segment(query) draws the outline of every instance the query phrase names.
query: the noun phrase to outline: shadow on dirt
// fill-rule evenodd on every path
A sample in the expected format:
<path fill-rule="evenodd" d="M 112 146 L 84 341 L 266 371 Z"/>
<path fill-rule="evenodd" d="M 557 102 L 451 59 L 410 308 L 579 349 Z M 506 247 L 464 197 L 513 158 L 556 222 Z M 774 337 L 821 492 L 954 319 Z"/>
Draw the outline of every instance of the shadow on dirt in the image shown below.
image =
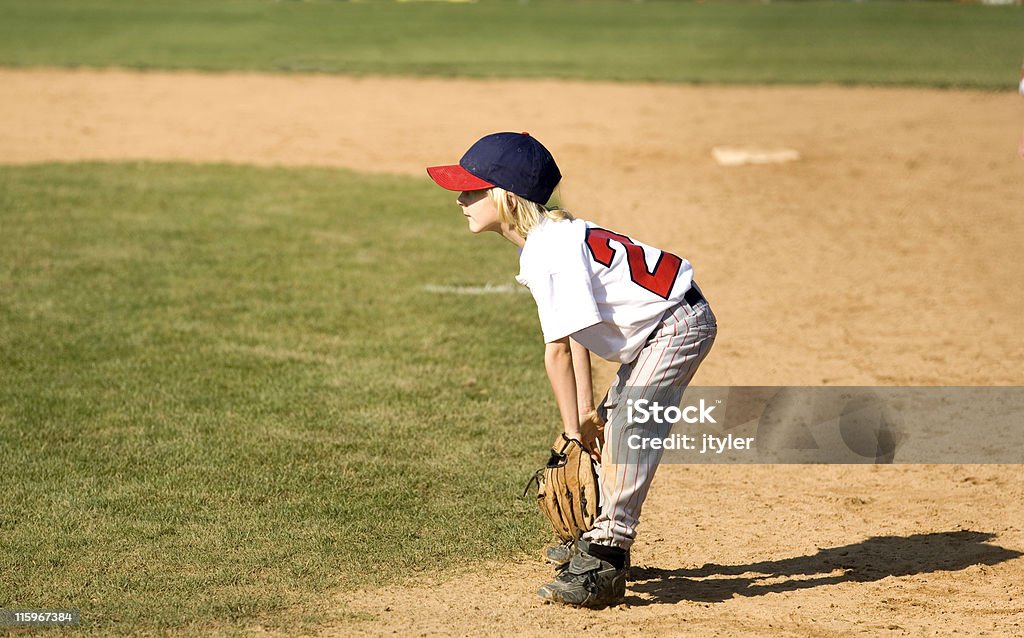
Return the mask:
<path fill-rule="evenodd" d="M 707 564 L 700 568 L 668 570 L 657 568 L 634 566 L 630 569 L 630 592 L 650 595 L 650 599 L 627 596 L 627 605 L 638 606 L 685 601 L 721 602 L 736 596 L 757 596 L 849 582 L 866 582 L 879 580 L 889 576 L 901 576 L 943 571 L 958 571 L 974 565 L 993 565 L 1019 557 L 1024 553 L 986 543 L 996 534 L 964 530 L 902 536 L 872 537 L 854 544 L 821 549 L 812 555 L 737 565 Z"/>

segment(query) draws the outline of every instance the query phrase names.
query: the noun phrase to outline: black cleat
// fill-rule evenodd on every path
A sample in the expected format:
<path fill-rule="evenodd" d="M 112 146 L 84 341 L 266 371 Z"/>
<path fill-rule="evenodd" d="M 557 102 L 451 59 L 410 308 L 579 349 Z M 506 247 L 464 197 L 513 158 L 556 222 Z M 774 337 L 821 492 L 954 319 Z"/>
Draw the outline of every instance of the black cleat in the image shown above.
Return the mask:
<path fill-rule="evenodd" d="M 611 551 L 622 552 L 623 566 L 619 567 L 590 553 L 590 543 L 581 540 L 577 544 L 577 552 L 555 580 L 539 588 L 536 595 L 547 601 L 582 607 L 598 608 L 622 603 L 625 595 L 627 569 L 624 562 L 626 554 L 624 550 L 602 546 L 594 547 L 604 555 Z"/>

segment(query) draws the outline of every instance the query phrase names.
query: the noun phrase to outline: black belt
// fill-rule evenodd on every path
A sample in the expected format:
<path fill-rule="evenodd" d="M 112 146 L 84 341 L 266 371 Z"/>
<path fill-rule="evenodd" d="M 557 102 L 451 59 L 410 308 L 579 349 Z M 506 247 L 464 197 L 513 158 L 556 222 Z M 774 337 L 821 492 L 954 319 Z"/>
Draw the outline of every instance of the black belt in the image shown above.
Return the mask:
<path fill-rule="evenodd" d="M 690 307 L 694 307 L 700 302 L 705 300 L 700 291 L 695 284 L 691 283 L 691 287 L 684 295 L 684 300 Z"/>

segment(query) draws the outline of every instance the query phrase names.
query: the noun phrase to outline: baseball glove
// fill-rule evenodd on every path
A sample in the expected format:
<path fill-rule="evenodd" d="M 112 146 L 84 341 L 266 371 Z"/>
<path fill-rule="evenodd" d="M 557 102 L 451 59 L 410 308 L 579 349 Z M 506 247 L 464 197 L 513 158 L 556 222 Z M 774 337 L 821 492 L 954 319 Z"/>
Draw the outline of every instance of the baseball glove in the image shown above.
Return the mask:
<path fill-rule="evenodd" d="M 575 540 L 591 528 L 600 508 L 600 491 L 594 462 L 579 440 L 571 439 L 562 433 L 554 440 L 549 458 L 545 466 L 537 471 L 524 492 L 524 497 L 533 482 L 537 483 L 537 501 L 541 511 L 549 521 L 556 535 L 564 542 Z"/>

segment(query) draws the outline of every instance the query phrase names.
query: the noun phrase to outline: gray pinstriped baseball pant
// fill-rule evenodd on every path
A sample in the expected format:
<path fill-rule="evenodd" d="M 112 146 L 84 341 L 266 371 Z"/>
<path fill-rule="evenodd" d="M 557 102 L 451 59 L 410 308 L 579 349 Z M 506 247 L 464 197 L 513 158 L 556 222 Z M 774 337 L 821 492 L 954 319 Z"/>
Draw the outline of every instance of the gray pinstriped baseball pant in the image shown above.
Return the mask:
<path fill-rule="evenodd" d="M 660 324 L 633 362 L 620 366 L 615 380 L 598 409 L 599 413 L 606 422 L 600 481 L 602 509 L 591 530 L 583 535 L 584 540 L 628 550 L 634 541 L 639 517 L 662 454 L 662 449 L 631 449 L 626 443 L 627 432 L 645 437 L 664 438 L 671 432 L 671 423 L 627 424 L 627 400 L 647 399 L 665 407 L 678 405 L 684 391 L 699 366 L 710 350 L 717 333 L 716 319 L 706 301 L 700 300 L 694 307 L 683 302 L 665 313 Z"/>

